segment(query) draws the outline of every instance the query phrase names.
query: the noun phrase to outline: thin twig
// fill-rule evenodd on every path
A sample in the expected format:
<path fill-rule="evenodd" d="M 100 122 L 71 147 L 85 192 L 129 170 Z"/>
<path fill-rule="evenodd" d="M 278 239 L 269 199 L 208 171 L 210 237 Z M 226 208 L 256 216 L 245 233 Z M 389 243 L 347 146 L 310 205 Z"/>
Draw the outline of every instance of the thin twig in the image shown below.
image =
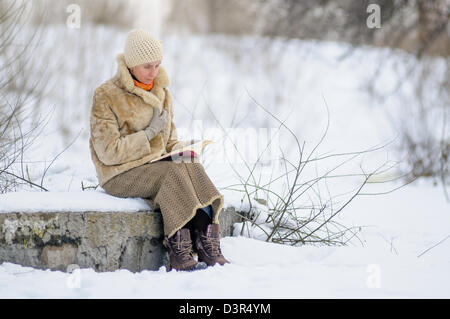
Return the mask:
<path fill-rule="evenodd" d="M 447 236 L 439 242 L 431 247 L 427 249 L 423 252 L 417 256 L 419 258 L 426 253 L 432 249 L 439 245 L 445 241 L 449 238 L 450 238 L 450 234 Z"/>

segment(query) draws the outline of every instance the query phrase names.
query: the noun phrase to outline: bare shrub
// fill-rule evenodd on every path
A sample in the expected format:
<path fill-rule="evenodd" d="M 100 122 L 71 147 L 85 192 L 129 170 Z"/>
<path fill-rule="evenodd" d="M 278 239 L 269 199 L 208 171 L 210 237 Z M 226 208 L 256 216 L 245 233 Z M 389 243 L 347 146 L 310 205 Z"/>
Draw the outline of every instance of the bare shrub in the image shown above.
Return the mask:
<path fill-rule="evenodd" d="M 398 164 L 387 161 L 375 168 L 368 171 L 360 163 L 360 172 L 356 173 L 338 174 L 339 169 L 348 163 L 376 151 L 384 150 L 387 145 L 380 146 L 354 152 L 323 155 L 318 155 L 319 147 L 327 135 L 329 120 L 326 128 L 318 143 L 314 145 L 311 151 L 305 152 L 305 142 L 301 143 L 293 131 L 281 120 L 249 95 L 252 101 L 278 123 L 278 129 L 286 131 L 292 140 L 293 150 L 296 154 L 289 155 L 281 148 L 282 155 L 280 159 L 283 169 L 280 173 L 272 171 L 269 178 L 262 177 L 260 160 L 271 144 L 272 138 L 264 150 L 257 154 L 257 161 L 250 166 L 241 155 L 242 162 L 248 171 L 247 177 L 240 173 L 233 164 L 229 163 L 239 182 L 222 188 L 240 193 L 248 205 L 248 210 L 239 215 L 245 220 L 241 225 L 240 234 L 276 243 L 291 245 L 315 244 L 320 245 L 346 245 L 356 240 L 360 240 L 358 234 L 363 226 L 351 226 L 341 223 L 339 218 L 344 209 L 358 196 L 367 195 L 377 195 L 391 192 L 395 189 L 384 192 L 362 193 L 363 188 L 372 183 L 381 184 L 380 176 L 384 176 Z M 343 180 L 349 178 L 360 178 L 359 184 L 356 188 L 348 192 L 333 195 L 329 185 L 332 180 Z M 318 173 L 317 168 L 323 162 L 325 167 L 331 159 L 333 167 L 322 173 Z M 220 120 L 214 117 L 214 112 L 209 108 L 216 122 L 224 133 L 223 139 L 229 138 L 227 130 L 223 127 Z M 316 175 L 311 177 L 311 171 L 316 170 Z M 235 148 L 240 152 L 234 143 Z"/>
<path fill-rule="evenodd" d="M 16 190 L 17 186 L 23 183 L 45 189 L 31 181 L 28 167 L 24 166 L 24 154 L 38 136 L 44 120 L 40 119 L 33 124 L 26 120 L 31 117 L 32 111 L 42 100 L 41 94 L 44 88 L 42 77 L 34 77 L 28 71 L 33 60 L 33 55 L 36 47 L 39 43 L 40 29 L 36 27 L 32 33 L 24 26 L 30 11 L 31 1 L 2 2 L 0 8 L 0 193 Z M 46 74 L 42 71 L 41 75 Z"/>

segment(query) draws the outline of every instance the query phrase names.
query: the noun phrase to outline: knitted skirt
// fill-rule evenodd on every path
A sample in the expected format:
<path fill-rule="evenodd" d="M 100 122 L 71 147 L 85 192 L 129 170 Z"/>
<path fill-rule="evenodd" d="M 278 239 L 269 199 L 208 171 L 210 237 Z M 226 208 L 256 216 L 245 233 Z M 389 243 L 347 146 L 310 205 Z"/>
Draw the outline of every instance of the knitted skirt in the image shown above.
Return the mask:
<path fill-rule="evenodd" d="M 103 186 L 104 191 L 113 196 L 126 198 L 127 197 L 136 197 L 143 198 L 153 210 L 160 210 L 163 219 L 164 229 L 164 234 L 170 237 L 173 235 L 195 216 L 198 209 L 211 205 L 213 223 L 219 223 L 218 217 L 224 203 L 224 197 L 218 191 L 206 173 L 201 163 L 189 162 L 158 161 L 153 163 L 148 163 L 129 170 L 118 175 L 106 182 Z"/>

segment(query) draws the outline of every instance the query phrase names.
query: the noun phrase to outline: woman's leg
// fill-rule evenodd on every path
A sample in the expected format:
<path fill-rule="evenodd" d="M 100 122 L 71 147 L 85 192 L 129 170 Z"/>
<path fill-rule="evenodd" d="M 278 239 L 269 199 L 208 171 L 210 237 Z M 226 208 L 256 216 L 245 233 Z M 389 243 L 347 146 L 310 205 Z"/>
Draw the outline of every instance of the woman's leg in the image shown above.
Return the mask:
<path fill-rule="evenodd" d="M 222 254 L 220 246 L 220 237 L 219 224 L 212 223 L 212 219 L 209 214 L 211 214 L 211 206 L 207 206 L 197 210 L 196 215 L 181 229 L 189 231 L 193 242 L 193 249 L 198 255 L 198 262 L 204 261 L 208 266 L 212 266 L 218 263 L 222 265 L 228 262 Z"/>
<path fill-rule="evenodd" d="M 155 201 L 161 209 L 164 221 L 164 232 L 168 237 L 172 237 L 177 231 L 182 228 L 191 220 L 196 216 L 198 210 L 206 206 L 211 205 L 212 223 L 218 223 L 218 217 L 224 201 L 223 197 L 215 187 L 207 175 L 200 163 L 174 163 L 169 169 L 159 190 L 155 197 Z"/>
<path fill-rule="evenodd" d="M 195 216 L 197 210 L 208 205 L 214 222 L 218 222 L 218 216 L 223 204 L 223 196 L 219 193 L 206 174 L 201 164 L 197 163 L 178 163 L 167 161 L 158 161 L 158 162 L 147 164 L 134 168 L 115 177 L 106 183 L 103 188 L 107 193 L 113 196 L 125 198 L 130 197 L 136 197 L 145 199 L 152 209 L 160 211 L 163 218 L 165 235 L 172 236 Z"/>
<path fill-rule="evenodd" d="M 190 230 L 192 235 L 194 233 L 195 229 L 204 230 L 202 231 L 206 230 L 207 226 L 212 223 L 212 218 L 210 205 L 209 205 L 204 208 L 198 209 L 196 215 L 182 228 L 186 228 Z"/>
<path fill-rule="evenodd" d="M 182 185 L 176 185 L 172 179 L 182 175 L 176 172 L 182 168 L 174 163 L 166 161 L 158 161 L 158 162 L 147 164 L 137 167 L 118 175 L 106 183 L 103 188 L 107 193 L 113 196 L 125 198 L 130 197 L 143 198 L 149 204 L 153 211 L 159 211 L 162 216 L 164 226 L 167 220 L 171 220 L 176 211 L 171 209 L 170 205 L 163 205 L 164 207 L 160 207 L 158 199 L 165 198 L 171 202 L 176 201 L 176 195 L 182 191 Z M 198 263 L 192 256 L 192 242 L 189 230 L 179 230 L 169 239 L 165 230 L 164 234 L 166 235 L 163 242 L 169 253 L 170 267 L 179 270 L 191 270 L 196 268 Z M 170 189 L 181 189 L 170 194 Z M 161 192 L 167 193 L 167 196 L 161 196 Z M 165 178 L 169 174 L 171 178 Z M 184 203 L 188 202 L 185 199 Z"/>
<path fill-rule="evenodd" d="M 164 162 L 160 161 L 150 164 L 146 164 L 126 172 L 114 178 L 103 187 L 108 194 L 120 197 L 140 197 L 149 200 L 153 203 L 152 209 L 159 208 L 163 218 L 164 232 L 168 249 L 175 247 L 173 258 L 174 263 L 181 263 L 179 270 L 184 268 L 189 253 L 186 249 L 176 250 L 187 245 L 190 241 L 197 243 L 196 231 L 199 231 L 206 236 L 199 239 L 206 238 L 208 234 L 216 236 L 214 232 L 208 231 L 208 227 L 214 223 L 218 234 L 218 216 L 223 204 L 223 197 L 217 190 L 207 175 L 202 165 L 198 163 L 184 163 Z M 215 248 L 218 244 L 213 246 L 206 243 L 202 248 Z M 190 230 L 180 232 L 182 228 Z M 211 217 L 206 213 L 210 213 Z"/>

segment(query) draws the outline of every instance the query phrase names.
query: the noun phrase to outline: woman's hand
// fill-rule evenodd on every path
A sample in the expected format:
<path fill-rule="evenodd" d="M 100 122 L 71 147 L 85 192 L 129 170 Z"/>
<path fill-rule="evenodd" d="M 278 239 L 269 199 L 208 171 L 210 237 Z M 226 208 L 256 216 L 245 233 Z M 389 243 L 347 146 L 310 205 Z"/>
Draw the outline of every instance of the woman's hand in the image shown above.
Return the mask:
<path fill-rule="evenodd" d="M 158 109 L 154 107 L 153 117 L 152 118 L 148 126 L 144 130 L 146 134 L 149 141 L 155 137 L 158 133 L 164 129 L 166 122 L 167 111 L 164 108 L 160 116 L 158 113 Z"/>

